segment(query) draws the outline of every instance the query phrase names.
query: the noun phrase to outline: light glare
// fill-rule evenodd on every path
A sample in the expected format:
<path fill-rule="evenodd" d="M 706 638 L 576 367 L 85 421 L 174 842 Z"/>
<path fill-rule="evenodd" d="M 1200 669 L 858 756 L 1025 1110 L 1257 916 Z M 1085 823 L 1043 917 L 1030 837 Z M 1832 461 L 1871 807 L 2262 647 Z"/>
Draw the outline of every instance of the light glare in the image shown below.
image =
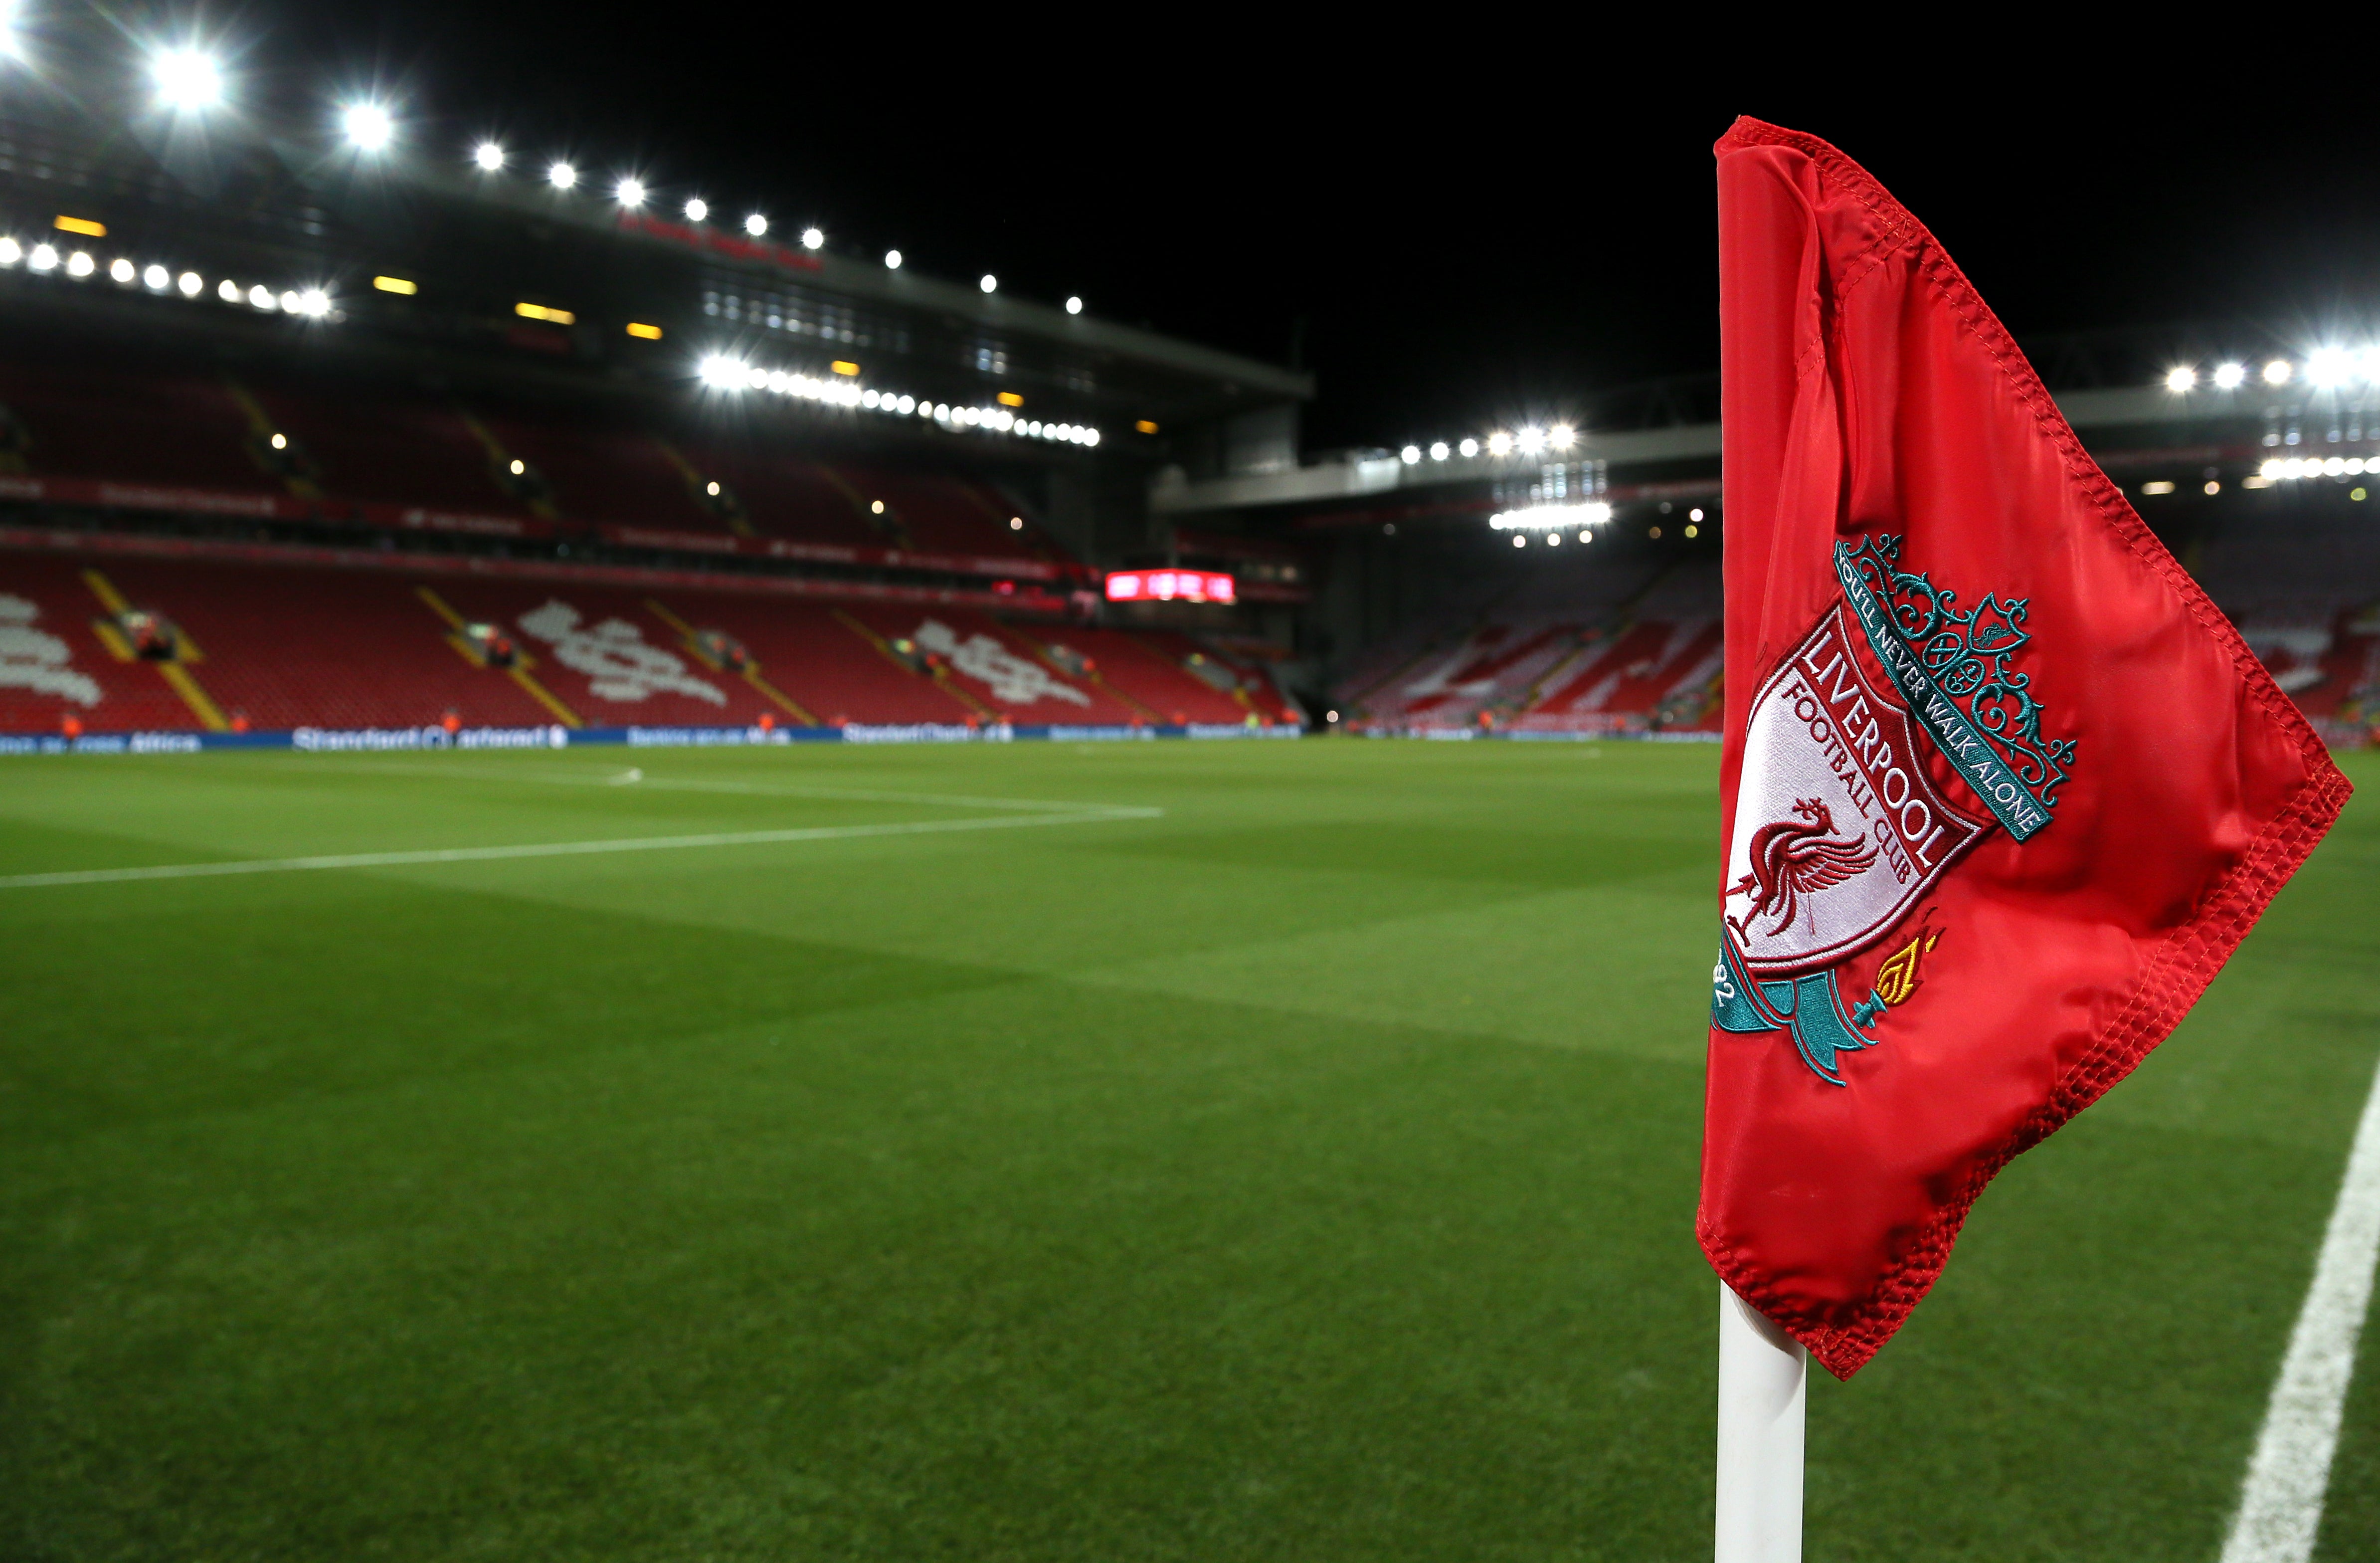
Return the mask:
<path fill-rule="evenodd" d="M 348 106 L 342 115 L 342 128 L 349 142 L 359 151 L 376 153 L 385 149 L 394 139 L 394 120 L 387 109 L 376 104 L 361 103 Z"/>
<path fill-rule="evenodd" d="M 2193 367 L 2186 365 L 2178 365 L 2168 370 L 2164 378 L 2165 388 L 2173 393 L 2185 393 L 2193 389 L 2197 383 L 2197 372 Z"/>
<path fill-rule="evenodd" d="M 172 112 L 196 112 L 216 105 L 223 99 L 223 81 L 219 65 L 211 55 L 191 46 L 162 52 L 152 63 L 152 73 L 161 106 Z"/>
<path fill-rule="evenodd" d="M 902 252 L 896 249 L 887 250 L 884 256 L 884 264 L 887 269 L 896 270 L 900 268 L 903 263 Z"/>
<path fill-rule="evenodd" d="M 764 236 L 769 230 L 769 220 L 761 214 L 754 213 L 747 215 L 744 222 L 745 231 L 753 238 Z"/>
<path fill-rule="evenodd" d="M 686 201 L 683 209 L 685 216 L 691 222 L 700 223 L 706 220 L 709 214 L 709 208 L 707 202 L 698 197 Z"/>
<path fill-rule="evenodd" d="M 566 190 L 575 188 L 578 176 L 574 166 L 565 161 L 556 161 L 550 165 L 547 177 L 549 182 L 554 189 Z"/>
<path fill-rule="evenodd" d="M 2292 368 L 2287 360 L 2273 360 L 2264 367 L 2263 377 L 2266 384 L 2276 385 L 2286 384 L 2291 377 Z"/>
<path fill-rule="evenodd" d="M 2246 372 L 2244 366 L 2236 362 L 2227 362 L 2218 366 L 2214 372 L 2212 379 L 2216 388 L 2227 390 L 2235 389 L 2244 383 Z"/>
<path fill-rule="evenodd" d="M 615 199 L 624 206 L 633 208 L 641 206 L 647 199 L 647 190 L 642 181 L 633 177 L 621 178 L 615 188 Z"/>
<path fill-rule="evenodd" d="M 492 141 L 484 141 L 477 146 L 473 154 L 474 163 L 481 171 L 493 172 L 502 169 L 506 163 L 506 153 L 501 145 Z"/>
<path fill-rule="evenodd" d="M 998 286 L 997 277 L 991 274 L 985 274 L 980 278 L 978 283 L 979 290 L 987 296 L 996 292 Z"/>

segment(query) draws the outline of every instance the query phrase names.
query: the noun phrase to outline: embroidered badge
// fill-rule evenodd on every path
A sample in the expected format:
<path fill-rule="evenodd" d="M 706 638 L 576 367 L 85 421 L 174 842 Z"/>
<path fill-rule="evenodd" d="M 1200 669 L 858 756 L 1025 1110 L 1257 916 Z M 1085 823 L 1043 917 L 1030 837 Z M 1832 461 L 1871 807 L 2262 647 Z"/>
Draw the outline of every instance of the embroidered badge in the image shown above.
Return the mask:
<path fill-rule="evenodd" d="M 1990 820 L 1973 818 L 1941 796 L 1920 760 L 1918 728 L 1894 693 L 1872 680 L 1858 653 L 1844 609 L 1831 609 L 1753 697 L 1727 876 L 1725 928 L 1747 971 L 1760 978 L 1803 973 L 1831 965 L 1883 937 L 1957 859 L 1989 829 Z"/>
<path fill-rule="evenodd" d="M 2030 640 L 2027 601 L 1988 592 L 1973 608 L 1960 608 L 1956 592 L 1901 567 L 1901 538 L 1879 533 L 1833 549 L 1840 599 L 1769 676 L 1751 700 L 1726 873 L 1720 960 L 1714 971 L 1713 1024 L 1725 1032 L 1788 1032 L 1803 1061 L 1823 1081 L 1843 1086 L 1840 1057 L 1876 1045 L 1875 1026 L 1922 986 L 1921 966 L 1943 935 L 1927 919 L 1878 965 L 1864 997 L 1844 1003 L 1842 964 L 1888 935 L 1962 855 L 1997 826 L 2021 843 L 2053 823 L 2058 788 L 2070 776 L 2077 742 L 2043 735 L 2044 708 L 2014 661 Z M 1973 813 L 1935 782 L 1934 767 L 1947 764 L 1989 812 Z"/>

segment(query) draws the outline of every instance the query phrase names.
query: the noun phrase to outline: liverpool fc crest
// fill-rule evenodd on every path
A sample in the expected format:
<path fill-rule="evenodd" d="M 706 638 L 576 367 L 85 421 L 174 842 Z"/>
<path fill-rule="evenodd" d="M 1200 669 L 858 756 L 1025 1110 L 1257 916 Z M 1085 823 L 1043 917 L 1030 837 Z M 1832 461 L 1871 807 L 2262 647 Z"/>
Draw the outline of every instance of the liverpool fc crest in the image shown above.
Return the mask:
<path fill-rule="evenodd" d="M 1714 1023 L 1729 1031 L 1788 1030 L 1812 1071 L 1839 1085 L 1838 1056 L 1874 1044 L 1868 1027 L 1914 992 L 1916 962 L 1940 935 L 1929 926 L 1890 959 L 1865 996 L 1847 1005 L 1837 972 L 1842 962 L 1884 940 L 1967 851 L 1996 827 L 2021 841 L 2046 825 L 2075 750 L 2072 741 L 2042 739 L 2039 704 L 2009 660 L 2026 641 L 2024 603 L 1988 595 L 1973 609 L 1960 610 L 1954 594 L 1900 568 L 1899 539 L 1886 536 L 1835 549 L 1841 596 L 1755 692 L 1748 714 L 1725 884 L 1721 959 L 1714 974 Z"/>

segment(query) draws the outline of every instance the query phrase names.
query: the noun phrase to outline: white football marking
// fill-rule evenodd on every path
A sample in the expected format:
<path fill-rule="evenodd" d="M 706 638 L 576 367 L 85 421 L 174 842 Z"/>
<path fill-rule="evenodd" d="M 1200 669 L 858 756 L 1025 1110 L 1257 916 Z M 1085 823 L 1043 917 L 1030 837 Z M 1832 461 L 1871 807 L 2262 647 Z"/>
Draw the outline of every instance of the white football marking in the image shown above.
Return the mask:
<path fill-rule="evenodd" d="M 317 856 L 0 875 L 0 890 L 265 873 L 412 866 L 659 850 L 682 850 L 799 842 L 950 833 L 1027 826 L 1107 823 L 1160 817 L 1165 811 L 1151 807 L 1083 808 L 1070 813 L 1012 814 L 990 818 L 780 829 L 728 833 Z"/>
<path fill-rule="evenodd" d="M 2222 1555 L 2222 1563 L 2306 1563 L 2313 1550 L 2361 1334 L 2373 1289 L 2375 1258 L 2380 1258 L 2380 1077 L 2368 1095 L 2312 1282 L 2291 1337 L 2244 1484 L 2240 1503 Z"/>

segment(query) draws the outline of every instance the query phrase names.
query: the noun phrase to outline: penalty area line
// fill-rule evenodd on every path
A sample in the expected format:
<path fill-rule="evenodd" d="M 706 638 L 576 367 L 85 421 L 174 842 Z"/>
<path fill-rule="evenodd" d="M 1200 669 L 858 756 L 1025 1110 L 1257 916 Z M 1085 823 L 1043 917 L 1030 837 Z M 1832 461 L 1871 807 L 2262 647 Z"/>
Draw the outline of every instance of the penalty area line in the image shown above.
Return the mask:
<path fill-rule="evenodd" d="M 739 832 L 330 855 L 0 875 L 0 890 L 267 873 L 415 866 L 665 850 L 687 850 L 801 842 L 927 835 L 1160 818 L 1165 811 L 1151 807 L 1111 807 L 1065 814 L 1041 813 L 972 819 L 772 829 Z"/>
<path fill-rule="evenodd" d="M 2297 1321 L 2244 1481 L 2240 1503 L 2221 1556 L 2222 1563 L 2306 1563 L 2313 1552 L 2359 1342 L 2373 1291 L 2375 1260 L 2380 1260 L 2380 1075 L 2376 1075 L 2360 1119 L 2346 1171 L 2323 1241 L 2313 1277 Z"/>

